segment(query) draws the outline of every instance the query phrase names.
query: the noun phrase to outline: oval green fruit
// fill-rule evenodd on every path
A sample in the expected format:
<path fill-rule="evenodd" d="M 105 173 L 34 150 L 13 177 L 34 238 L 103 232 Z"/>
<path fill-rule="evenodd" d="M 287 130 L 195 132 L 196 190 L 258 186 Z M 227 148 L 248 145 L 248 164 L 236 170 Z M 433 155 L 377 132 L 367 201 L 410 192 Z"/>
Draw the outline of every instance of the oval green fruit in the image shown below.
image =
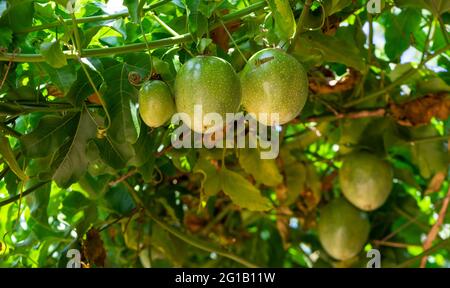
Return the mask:
<path fill-rule="evenodd" d="M 239 79 L 231 64 L 220 58 L 213 56 L 198 56 L 186 62 L 179 70 L 175 82 L 175 99 L 177 111 L 180 115 L 181 120 L 194 131 L 201 133 L 208 131 L 211 132 L 222 127 L 216 123 L 203 123 L 203 116 L 210 113 L 217 113 L 225 121 L 226 117 L 226 113 L 234 113 L 238 110 L 241 100 L 241 87 Z"/>
<path fill-rule="evenodd" d="M 332 201 L 320 210 L 320 219 L 318 225 L 318 231 L 319 239 L 326 252 L 334 258 L 341 261 L 350 259 L 356 256 L 363 248 L 368 238 L 370 230 L 370 224 L 366 214 L 353 206 L 344 199 L 340 198 Z"/>
<path fill-rule="evenodd" d="M 375 155 L 364 151 L 357 151 L 349 154 L 344 157 L 343 164 L 339 173 L 339 179 L 342 191 L 347 200 L 360 209 L 366 211 L 372 211 L 383 205 L 387 199 L 392 189 L 393 177 L 393 171 L 389 163 L 381 159 Z"/>
<path fill-rule="evenodd" d="M 242 105 L 248 113 L 252 113 L 257 120 L 266 125 L 271 126 L 275 124 L 283 124 L 289 122 L 298 116 L 306 103 L 309 89 L 308 84 L 307 74 L 304 68 L 294 57 L 279 49 L 268 48 L 258 52 L 251 57 L 241 73 L 242 95 Z M 273 113 L 277 113 L 279 118 L 279 123 L 270 117 Z"/>
<path fill-rule="evenodd" d="M 158 80 L 148 82 L 144 83 L 139 92 L 139 109 L 142 120 L 150 127 L 159 127 L 166 123 L 172 116 L 175 112 L 175 105 L 169 88 L 165 82 Z"/>

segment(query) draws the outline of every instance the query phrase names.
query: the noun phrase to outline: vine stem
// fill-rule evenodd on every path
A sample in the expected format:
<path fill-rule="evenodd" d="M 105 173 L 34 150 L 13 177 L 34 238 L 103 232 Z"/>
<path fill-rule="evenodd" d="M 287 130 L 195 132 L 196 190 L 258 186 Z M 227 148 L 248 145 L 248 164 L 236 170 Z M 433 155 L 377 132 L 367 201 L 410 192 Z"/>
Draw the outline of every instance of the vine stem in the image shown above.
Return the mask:
<path fill-rule="evenodd" d="M 146 208 L 143 201 L 132 187 L 127 183 L 129 182 L 124 181 L 132 198 L 137 205 L 144 209 L 145 214 L 153 221 L 163 229 L 174 236 L 187 243 L 197 248 L 207 252 L 214 253 L 234 261 L 246 267 L 251 268 L 259 268 L 259 266 L 244 259 L 239 256 L 215 246 L 207 242 L 192 236 L 184 234 L 184 233 L 166 223 Z"/>
<path fill-rule="evenodd" d="M 37 184 L 30 188 L 24 191 L 20 194 L 13 196 L 5 200 L 1 201 L 0 202 L 0 207 L 2 207 L 14 202 L 32 193 L 43 186 L 51 182 L 49 181 L 45 181 L 47 182 L 42 182 Z"/>
<path fill-rule="evenodd" d="M 121 12 L 123 13 L 118 13 L 107 15 L 92 16 L 80 18 L 76 21 L 81 24 L 84 23 L 89 23 L 103 21 L 111 20 L 119 18 L 123 18 L 129 16 L 129 12 Z M 51 23 L 34 26 L 17 31 L 16 33 L 28 33 L 41 30 L 54 28 L 59 26 L 62 24 L 58 21 L 56 21 Z M 143 8 L 143 11 L 148 11 L 159 7 L 171 2 L 171 0 L 162 0 L 155 3 L 151 4 L 147 7 Z M 65 24 L 69 25 L 73 24 L 72 19 L 64 19 Z"/>
<path fill-rule="evenodd" d="M 142 51 L 147 49 L 147 43 L 136 43 L 117 47 L 96 48 L 88 49 L 83 49 L 83 57 L 96 57 Z M 148 42 L 148 47 L 152 49 L 185 43 L 193 41 L 192 37 L 188 32 L 179 36 L 156 40 Z M 33 63 L 46 61 L 44 57 L 40 54 L 28 54 L 0 53 L 0 61 L 25 62 Z M 267 6 L 266 1 L 261 1 L 235 12 L 225 15 L 222 19 L 223 23 L 227 23 L 243 17 L 261 9 Z M 78 56 L 71 51 L 63 51 L 67 59 L 77 59 Z M 211 24 L 210 31 L 220 26 L 220 23 Z M 59 21 L 57 25 L 60 25 Z"/>
<path fill-rule="evenodd" d="M 428 234 L 425 242 L 423 246 L 424 250 L 430 249 L 433 242 L 437 236 L 440 228 L 444 222 L 444 219 L 449 205 L 450 199 L 450 189 L 449 187 L 446 197 L 445 197 L 440 211 L 439 214 L 438 220 L 436 222 L 432 227 Z M 429 255 L 426 255 L 421 259 L 420 268 L 425 268 L 427 262 L 428 256 Z"/>
<path fill-rule="evenodd" d="M 416 262 L 417 261 L 428 255 L 429 255 L 440 249 L 444 249 L 446 246 L 450 244 L 450 238 L 448 238 L 440 242 L 434 246 L 426 250 L 422 253 L 409 259 L 398 265 L 394 268 L 405 268 L 410 266 Z"/>
<path fill-rule="evenodd" d="M 234 254 L 213 246 L 209 243 L 185 234 L 181 232 L 177 229 L 165 223 L 150 212 L 150 211 L 146 210 L 146 214 L 157 224 L 162 228 L 171 234 L 183 241 L 195 247 L 200 249 L 211 253 L 215 253 L 219 255 L 234 261 L 246 267 L 251 268 L 260 268 L 255 264 L 250 262 Z"/>
<path fill-rule="evenodd" d="M 450 135 L 445 135 L 443 136 L 439 136 L 426 138 L 418 139 L 410 141 L 409 142 L 410 145 L 413 145 L 427 143 L 432 142 L 445 141 L 450 139 Z"/>
<path fill-rule="evenodd" d="M 384 88 L 377 91 L 363 98 L 357 99 L 353 101 L 347 102 L 344 106 L 344 108 L 349 108 L 376 98 L 388 92 L 399 85 L 403 83 L 417 73 L 417 69 L 419 69 L 425 65 L 428 62 L 443 53 L 450 49 L 450 44 L 447 44 L 446 46 L 440 49 L 433 54 L 429 56 L 421 62 L 417 68 L 412 68 L 407 71 L 402 75 L 390 84 Z"/>

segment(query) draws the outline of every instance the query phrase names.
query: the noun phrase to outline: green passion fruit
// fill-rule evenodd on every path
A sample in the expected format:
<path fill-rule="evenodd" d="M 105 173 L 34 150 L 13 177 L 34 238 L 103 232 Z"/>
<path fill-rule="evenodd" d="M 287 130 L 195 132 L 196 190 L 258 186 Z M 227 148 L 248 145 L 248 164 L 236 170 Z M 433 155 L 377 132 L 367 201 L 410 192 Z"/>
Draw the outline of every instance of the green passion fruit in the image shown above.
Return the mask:
<path fill-rule="evenodd" d="M 198 56 L 187 61 L 180 69 L 177 74 L 175 82 L 175 100 L 177 111 L 180 115 L 181 120 L 194 131 L 199 133 L 203 133 L 207 131 L 213 131 L 222 127 L 216 123 L 204 123 L 203 116 L 209 113 L 218 113 L 224 121 L 227 113 L 235 113 L 239 108 L 241 100 L 241 87 L 239 79 L 231 64 L 220 58 L 213 56 Z"/>
<path fill-rule="evenodd" d="M 252 113 L 257 120 L 265 125 L 270 126 L 277 124 L 281 125 L 291 121 L 299 115 L 305 104 L 307 99 L 309 90 L 308 85 L 307 73 L 303 67 L 294 57 L 279 49 L 268 48 L 255 53 L 250 59 L 240 74 L 242 87 L 242 105 L 248 113 Z M 270 117 L 277 114 L 279 123 L 273 121 L 277 118 Z"/>
<path fill-rule="evenodd" d="M 393 171 L 391 166 L 385 160 L 381 159 L 376 155 L 365 151 L 357 151 L 349 154 L 344 157 L 343 164 L 339 173 L 339 179 L 342 191 L 347 200 L 360 209 L 366 211 L 372 211 L 383 205 L 387 199 L 392 189 L 393 177 Z"/>
<path fill-rule="evenodd" d="M 334 199 L 320 210 L 320 219 L 318 225 L 318 233 L 320 242 L 327 253 L 334 258 L 342 261 L 350 259 L 356 256 L 363 248 L 368 238 L 370 230 L 370 224 L 366 214 L 353 206 L 344 199 L 340 198 L 338 199 Z"/>
<path fill-rule="evenodd" d="M 151 127 L 159 127 L 166 123 L 172 116 L 175 112 L 175 105 L 169 88 L 165 82 L 158 80 L 155 80 L 144 83 L 139 92 L 139 109 L 141 117 L 145 124 Z"/>

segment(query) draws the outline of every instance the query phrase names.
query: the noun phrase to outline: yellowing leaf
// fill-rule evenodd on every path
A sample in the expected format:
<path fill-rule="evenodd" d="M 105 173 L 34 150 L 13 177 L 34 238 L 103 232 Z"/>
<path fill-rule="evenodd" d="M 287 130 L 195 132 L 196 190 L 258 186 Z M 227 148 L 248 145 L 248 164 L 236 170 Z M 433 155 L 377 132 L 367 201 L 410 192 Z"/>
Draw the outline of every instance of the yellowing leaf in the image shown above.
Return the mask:
<path fill-rule="evenodd" d="M 0 136 L 0 155 L 2 155 L 4 160 L 8 165 L 11 170 L 22 180 L 28 179 L 27 178 L 27 176 L 20 167 L 16 160 L 15 156 L 12 150 L 8 140 L 5 136 Z"/>
<path fill-rule="evenodd" d="M 193 169 L 193 173 L 200 173 L 203 175 L 202 186 L 204 193 L 207 198 L 216 194 L 220 191 L 221 188 L 220 183 L 220 179 L 219 174 L 216 169 L 206 157 L 200 157 Z"/>
<path fill-rule="evenodd" d="M 240 154 L 239 161 L 241 166 L 245 171 L 254 176 L 255 180 L 268 186 L 276 186 L 282 182 L 283 178 L 279 171 L 274 159 L 261 159 L 260 154 L 258 149 L 242 149 Z"/>
<path fill-rule="evenodd" d="M 269 210 L 272 206 L 269 200 L 261 195 L 259 190 L 255 187 L 248 181 L 242 176 L 235 172 L 231 171 L 227 169 L 222 169 L 220 173 L 221 185 L 224 193 L 228 195 L 235 204 L 243 208 L 253 211 L 265 211 Z"/>

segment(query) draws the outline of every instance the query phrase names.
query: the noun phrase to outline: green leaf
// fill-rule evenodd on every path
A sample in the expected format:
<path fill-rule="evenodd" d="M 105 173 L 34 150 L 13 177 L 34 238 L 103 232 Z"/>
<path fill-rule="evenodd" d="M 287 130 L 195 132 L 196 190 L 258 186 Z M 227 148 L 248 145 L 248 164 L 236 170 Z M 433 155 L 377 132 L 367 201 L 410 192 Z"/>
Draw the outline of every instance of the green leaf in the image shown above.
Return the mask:
<path fill-rule="evenodd" d="M 121 143 L 127 142 L 132 144 L 137 141 L 138 136 L 137 107 L 136 105 L 137 101 L 138 89 L 130 83 L 129 78 L 130 73 L 138 73 L 142 79 L 148 75 L 152 64 L 147 60 L 149 56 L 144 53 L 130 54 L 125 58 L 123 63 L 117 64 L 105 69 L 103 76 L 107 84 L 107 89 L 104 95 L 105 102 L 109 113 L 112 117 L 111 125 L 108 133 L 114 142 Z"/>
<path fill-rule="evenodd" d="M 31 217 L 33 217 L 36 221 L 45 226 L 48 226 L 48 216 L 47 209 L 49 204 L 50 198 L 51 186 L 51 182 L 34 191 L 27 199 L 30 210 Z M 37 184 L 36 181 L 30 181 L 27 186 L 31 187 Z"/>
<path fill-rule="evenodd" d="M 126 167 L 128 163 L 133 157 L 135 153 L 131 144 L 127 143 L 118 143 L 116 142 L 107 135 L 104 139 L 96 139 L 92 141 L 88 144 L 88 149 L 97 154 L 100 159 L 106 164 L 115 169 L 121 169 Z"/>
<path fill-rule="evenodd" d="M 20 140 L 25 156 L 32 158 L 44 157 L 58 150 L 64 142 L 64 141 L 72 136 L 76 130 L 79 117 L 79 113 L 72 113 L 63 117 L 52 115 L 47 115 L 42 118 L 36 128 L 30 133 L 21 137 Z"/>
<path fill-rule="evenodd" d="M 76 81 L 77 77 L 75 70 L 74 65 L 67 65 L 61 68 L 56 69 L 45 63 L 39 65 L 46 71 L 49 76 L 51 81 L 62 91 L 65 96 L 68 93 L 74 82 Z"/>
<path fill-rule="evenodd" d="M 436 17 L 440 15 L 450 11 L 450 2 L 447 0 L 413 0 L 415 1 L 407 0 L 395 0 L 395 2 L 396 6 L 401 7 L 411 7 L 423 9 L 426 9 L 434 13 Z"/>
<path fill-rule="evenodd" d="M 226 194 L 230 197 L 234 204 L 246 209 L 253 211 L 266 211 L 272 208 L 271 202 L 266 198 L 261 195 L 259 190 L 255 187 L 241 175 L 228 169 L 223 168 L 220 172 L 221 185 L 224 192 Z"/>
<path fill-rule="evenodd" d="M 195 38 L 200 39 L 207 32 L 208 26 L 208 20 L 204 15 L 199 12 L 190 12 L 188 18 L 189 20 L 188 25 L 189 31 Z"/>
<path fill-rule="evenodd" d="M 41 44 L 40 49 L 41 54 L 49 65 L 55 68 L 60 68 L 68 64 L 65 55 L 61 49 L 59 41 L 53 41 L 51 42 L 45 42 Z"/>
<path fill-rule="evenodd" d="M 436 77 L 428 79 L 417 81 L 417 88 L 422 94 L 435 93 L 446 92 L 450 92 L 450 85 L 447 84 L 444 80 L 439 77 Z"/>
<path fill-rule="evenodd" d="M 296 31 L 296 24 L 295 20 L 290 4 L 290 0 L 268 0 L 275 22 L 275 27 L 277 36 L 282 40 L 286 40 L 291 39 L 295 35 Z"/>
<path fill-rule="evenodd" d="M 75 82 L 73 82 L 68 91 L 66 97 L 71 104 L 75 106 L 81 106 L 85 100 L 87 98 L 91 95 L 95 93 L 95 92 L 86 75 L 82 68 L 80 68 L 77 73 Z M 102 89 L 104 86 L 106 89 L 106 84 L 104 84 L 102 77 L 98 72 L 86 67 L 87 70 L 93 82 L 99 86 L 96 87 L 98 91 L 103 83 Z M 65 67 L 61 69 L 67 69 Z"/>
<path fill-rule="evenodd" d="M 352 4 L 352 0 L 329 0 L 324 2 L 325 11 L 326 11 L 328 16 L 329 16 L 341 11 L 342 10 L 346 7 Z"/>
<path fill-rule="evenodd" d="M 297 162 L 293 162 L 285 166 L 286 187 L 287 189 L 286 199 L 284 200 L 284 204 L 289 205 L 295 202 L 297 198 L 304 189 L 306 181 L 306 170 L 305 166 L 301 163 Z"/>
<path fill-rule="evenodd" d="M 23 181 L 27 179 L 27 175 L 24 172 L 20 167 L 16 160 L 16 158 L 8 140 L 5 136 L 0 135 L 0 155 L 2 155 L 4 160 L 12 171 L 17 175 L 17 177 Z"/>
<path fill-rule="evenodd" d="M 0 30 L 0 48 L 6 48 L 11 44 L 12 40 L 13 31 L 9 28 L 7 27 L 5 27 Z"/>
<path fill-rule="evenodd" d="M 295 45 L 293 54 L 298 60 L 303 62 L 305 58 L 315 61 L 316 66 L 325 62 L 332 62 L 341 63 L 354 68 L 360 71 L 364 71 L 365 67 L 365 60 L 360 51 L 351 39 L 339 38 L 325 35 L 318 32 L 307 32 L 301 35 Z M 311 55 L 316 55 L 312 59 Z"/>
<path fill-rule="evenodd" d="M 156 140 L 156 136 L 159 134 L 155 132 L 156 129 L 151 129 L 142 121 L 141 123 L 140 134 L 137 142 L 132 145 L 135 151 L 135 155 L 131 162 L 131 164 L 137 167 L 141 167 L 146 163 L 152 158 L 154 157 L 154 153 L 157 147 L 155 142 Z"/>
<path fill-rule="evenodd" d="M 124 0 L 123 3 L 126 7 L 127 6 L 130 16 L 131 20 L 135 23 L 139 23 L 140 21 L 140 7 L 139 2 L 141 2 L 145 3 L 145 1 L 141 0 L 142 1 L 136 0 Z"/>
<path fill-rule="evenodd" d="M 415 31 L 420 30 L 421 14 L 420 10 L 416 9 L 405 9 L 398 15 L 390 14 L 386 14 L 384 20 L 386 44 L 385 45 L 385 52 L 388 57 L 393 60 L 399 59 L 399 58 L 403 53 L 412 43 L 411 36 Z"/>
<path fill-rule="evenodd" d="M 51 166 L 56 169 L 53 176 L 53 179 L 59 187 L 68 187 L 75 182 L 77 182 L 82 175 L 86 172 L 88 164 L 88 158 L 86 155 L 88 141 L 94 138 L 96 134 L 96 125 L 92 120 L 87 111 L 84 109 L 79 115 L 77 127 L 74 135 L 63 145 L 58 150 L 55 154 L 55 156 Z"/>
<path fill-rule="evenodd" d="M 107 203 L 108 207 L 121 215 L 127 215 L 130 211 L 136 207 L 128 191 L 128 188 L 122 183 L 119 184 L 110 188 L 105 195 L 104 198 Z"/>
<path fill-rule="evenodd" d="M 241 166 L 245 171 L 253 176 L 257 182 L 262 183 L 267 186 L 276 186 L 283 182 L 283 178 L 279 171 L 276 163 L 274 159 L 261 159 L 261 157 L 259 149 L 241 149 L 240 151 L 239 162 Z"/>
<path fill-rule="evenodd" d="M 2 13 L 0 20 L 0 27 L 4 27 L 7 26 L 14 32 L 30 27 L 32 24 L 34 9 L 33 0 L 8 0 L 8 8 Z"/>
<path fill-rule="evenodd" d="M 418 166 L 420 173 L 424 178 L 428 178 L 432 177 L 435 173 L 443 171 L 447 171 L 448 167 L 449 156 L 447 152 L 443 141 L 435 141 L 433 142 L 417 143 L 411 146 L 412 160 L 414 164 Z M 429 126 L 418 127 L 410 129 L 411 139 L 421 139 L 425 138 L 439 136 L 436 130 L 433 126 L 429 125 Z"/>

